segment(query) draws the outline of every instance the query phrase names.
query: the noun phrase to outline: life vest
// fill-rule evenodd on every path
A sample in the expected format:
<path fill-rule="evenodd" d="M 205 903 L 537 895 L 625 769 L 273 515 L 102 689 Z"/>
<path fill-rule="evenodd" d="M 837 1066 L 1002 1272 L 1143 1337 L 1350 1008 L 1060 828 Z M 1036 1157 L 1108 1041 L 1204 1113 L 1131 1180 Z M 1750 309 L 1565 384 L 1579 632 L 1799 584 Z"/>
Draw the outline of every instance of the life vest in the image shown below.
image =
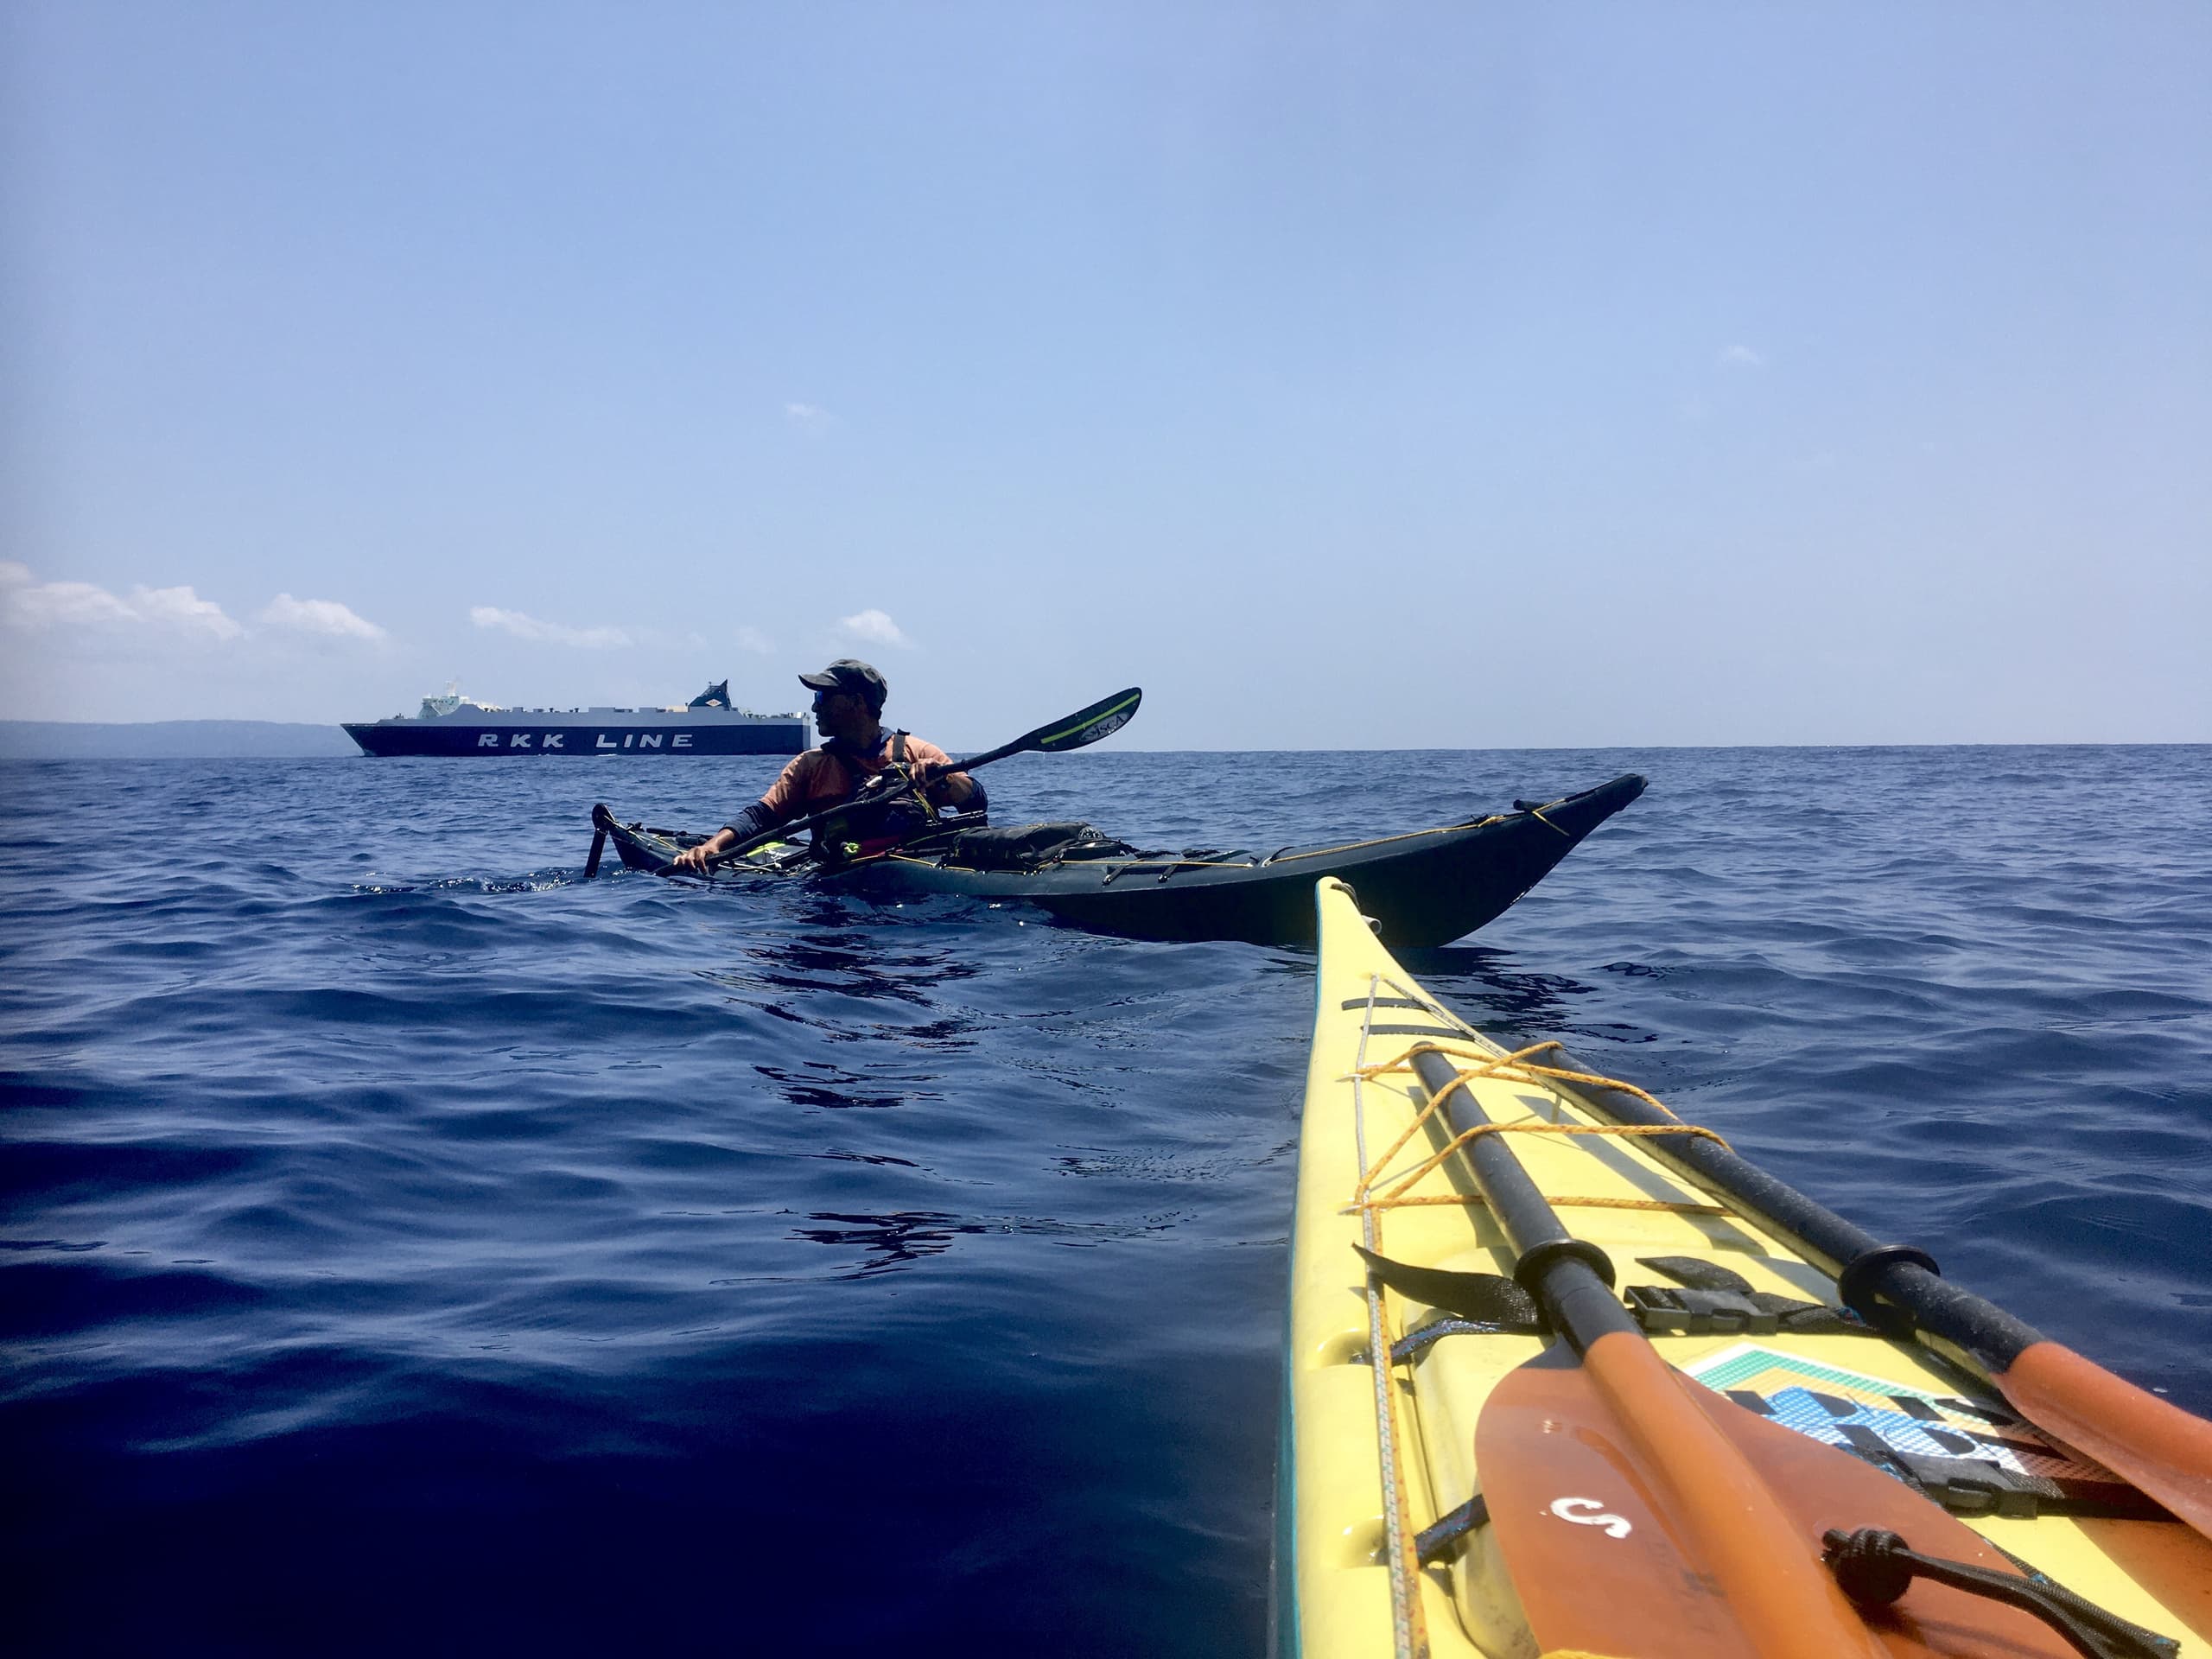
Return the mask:
<path fill-rule="evenodd" d="M 872 801 L 828 817 L 812 830 L 813 845 L 818 855 L 831 861 L 869 856 L 892 848 L 932 826 L 936 811 L 909 790 L 882 800 Z M 851 781 L 849 793 L 855 793 L 877 773 L 862 773 L 842 750 L 823 746 L 824 751 L 836 760 Z M 906 732 L 896 729 L 891 734 L 891 767 L 904 767 L 906 761 Z"/>

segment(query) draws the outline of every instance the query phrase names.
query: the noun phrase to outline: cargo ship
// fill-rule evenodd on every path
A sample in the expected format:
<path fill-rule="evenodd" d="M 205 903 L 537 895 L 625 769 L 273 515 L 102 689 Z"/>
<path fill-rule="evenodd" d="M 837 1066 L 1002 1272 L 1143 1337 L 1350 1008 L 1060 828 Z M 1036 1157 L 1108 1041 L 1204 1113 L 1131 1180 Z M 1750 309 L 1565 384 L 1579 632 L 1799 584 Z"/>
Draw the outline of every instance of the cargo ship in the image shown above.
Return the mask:
<path fill-rule="evenodd" d="M 798 754 L 810 745 L 810 721 L 805 714 L 759 715 L 732 706 L 725 680 L 712 684 L 685 705 L 656 708 L 519 709 L 476 702 L 450 686 L 442 696 L 424 697 L 418 714 L 342 724 L 344 731 L 370 756 L 603 755 L 618 754 L 685 755 Z"/>

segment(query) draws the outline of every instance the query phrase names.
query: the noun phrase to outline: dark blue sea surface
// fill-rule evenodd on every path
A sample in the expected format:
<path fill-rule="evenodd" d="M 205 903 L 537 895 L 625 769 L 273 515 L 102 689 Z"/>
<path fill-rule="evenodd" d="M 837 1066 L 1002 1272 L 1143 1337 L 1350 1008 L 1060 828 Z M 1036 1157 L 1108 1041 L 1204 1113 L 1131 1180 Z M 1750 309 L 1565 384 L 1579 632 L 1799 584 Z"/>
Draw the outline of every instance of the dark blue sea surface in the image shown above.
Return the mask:
<path fill-rule="evenodd" d="M 876 907 L 789 887 L 715 892 L 626 874 L 581 881 L 594 798 L 652 822 L 710 827 L 766 782 L 771 762 L 636 760 L 10 763 L 0 766 L 0 1146 L 9 1645 L 16 1653 L 970 1652 L 1255 1655 L 1263 1644 L 1284 1279 L 1313 963 L 1299 950 L 1124 942 L 966 902 Z M 1883 1236 L 1910 1241 L 2034 1324 L 2200 1410 L 2212 1396 L 2212 749 L 2000 748 L 1027 756 L 991 775 L 999 820 L 1083 816 L 1149 844 L 1281 844 L 1427 824 L 1643 771 L 1652 788 L 1491 928 L 1408 965 L 1501 1036 L 1562 1036 Z"/>

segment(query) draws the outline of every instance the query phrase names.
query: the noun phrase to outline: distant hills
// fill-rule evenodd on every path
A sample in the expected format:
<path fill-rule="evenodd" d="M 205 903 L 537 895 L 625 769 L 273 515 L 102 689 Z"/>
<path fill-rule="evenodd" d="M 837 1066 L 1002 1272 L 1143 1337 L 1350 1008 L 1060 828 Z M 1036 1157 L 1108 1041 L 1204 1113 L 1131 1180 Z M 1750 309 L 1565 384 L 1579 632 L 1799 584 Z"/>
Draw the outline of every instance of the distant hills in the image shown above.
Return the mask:
<path fill-rule="evenodd" d="M 331 758 L 359 755 L 359 749 L 338 725 L 249 721 L 196 720 L 128 723 L 26 721 L 0 721 L 0 759 L 30 760 L 231 758 Z"/>

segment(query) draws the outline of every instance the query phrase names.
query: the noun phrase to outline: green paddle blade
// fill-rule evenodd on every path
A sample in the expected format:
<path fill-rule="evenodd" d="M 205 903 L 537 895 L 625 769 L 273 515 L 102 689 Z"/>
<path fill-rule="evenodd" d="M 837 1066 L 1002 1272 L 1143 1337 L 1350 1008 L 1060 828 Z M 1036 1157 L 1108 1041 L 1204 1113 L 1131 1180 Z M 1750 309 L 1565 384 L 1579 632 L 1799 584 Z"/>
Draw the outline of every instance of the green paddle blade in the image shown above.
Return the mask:
<path fill-rule="evenodd" d="M 1033 744 L 1038 753 L 1060 753 L 1076 749 L 1103 739 L 1125 725 L 1136 714 L 1142 695 L 1141 689 L 1130 688 L 1100 701 L 1049 728 L 1041 728 L 1024 741 Z"/>
<path fill-rule="evenodd" d="M 1136 713 L 1142 694 L 1140 688 L 1129 688 L 983 753 L 951 762 L 944 771 L 963 772 L 1014 754 L 1027 753 L 1065 753 L 1095 743 L 1121 728 Z"/>

